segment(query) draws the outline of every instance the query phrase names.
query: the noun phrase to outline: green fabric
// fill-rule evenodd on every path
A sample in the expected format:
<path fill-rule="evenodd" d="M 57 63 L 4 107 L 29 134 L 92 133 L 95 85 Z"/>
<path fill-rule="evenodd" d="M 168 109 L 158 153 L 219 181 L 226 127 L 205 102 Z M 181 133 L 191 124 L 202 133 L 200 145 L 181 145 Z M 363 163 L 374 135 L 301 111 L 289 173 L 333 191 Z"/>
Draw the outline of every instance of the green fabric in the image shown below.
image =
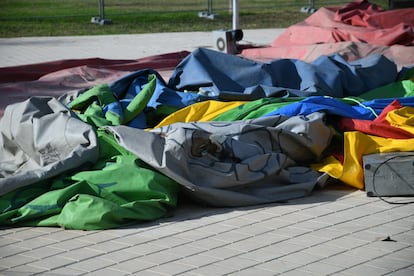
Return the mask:
<path fill-rule="evenodd" d="M 99 105 L 106 105 L 112 102 L 116 101 L 116 99 L 113 94 L 108 84 L 99 84 L 101 85 L 97 85 L 81 94 L 72 101 L 68 106 L 72 109 L 81 110 L 85 110 L 91 103 L 97 101 Z"/>
<path fill-rule="evenodd" d="M 406 97 L 410 97 L 414 96 L 414 84 L 413 80 L 408 79 L 404 80 L 395 82 L 389 84 L 369 91 L 360 95 L 359 96 L 359 97 L 364 99 L 368 101 L 368 100 L 372 100 L 380 98 L 391 98 Z"/>
<path fill-rule="evenodd" d="M 398 79 L 401 80 L 412 79 L 414 82 L 414 67 L 410 67 L 412 68 L 407 68 L 406 70 L 402 70 L 402 76 Z"/>
<path fill-rule="evenodd" d="M 69 105 L 70 108 L 76 111 L 80 119 L 96 127 L 121 125 L 125 125 L 138 116 L 142 112 L 144 111 L 154 93 L 156 86 L 156 77 L 153 73 L 148 76 L 148 82 L 144 87 L 130 102 L 122 112 L 123 114 L 118 114 L 109 110 L 105 114 L 103 110 L 107 105 L 118 101 L 108 85 L 106 84 L 96 86 L 80 95 L 72 101 Z"/>
<path fill-rule="evenodd" d="M 70 175 L 63 175 L 51 180 L 33 184 L 6 194 L 0 198 L 0 225 L 45 226 L 59 226 L 69 229 L 79 229 L 88 230 L 112 228 L 136 222 L 153 220 L 164 216 L 169 209 L 176 206 L 179 186 L 176 182 L 152 169 L 132 154 L 118 145 L 114 138 L 100 129 L 98 133 L 101 157 L 99 161 L 91 167 Z"/>
<path fill-rule="evenodd" d="M 305 99 L 298 97 L 293 97 L 289 98 L 264 98 L 249 102 L 245 104 L 239 106 L 226 112 L 224 112 L 215 118 L 214 117 L 214 121 L 232 121 L 249 119 L 258 118 L 270 112 L 287 105 Z"/>
<path fill-rule="evenodd" d="M 128 105 L 124 111 L 124 117 L 125 115 L 124 122 L 122 123 L 126 123 L 130 121 L 134 118 L 140 113 L 143 112 L 151 98 L 152 97 L 156 87 L 156 82 L 157 80 L 155 75 L 154 74 L 150 74 L 149 76 L 148 74 L 148 82 L 144 87 L 134 98 Z"/>
<path fill-rule="evenodd" d="M 159 105 L 157 108 L 146 114 L 147 124 L 148 124 L 148 128 L 152 128 L 156 126 L 165 118 L 171 114 L 181 109 L 173 106 L 165 105 Z"/>

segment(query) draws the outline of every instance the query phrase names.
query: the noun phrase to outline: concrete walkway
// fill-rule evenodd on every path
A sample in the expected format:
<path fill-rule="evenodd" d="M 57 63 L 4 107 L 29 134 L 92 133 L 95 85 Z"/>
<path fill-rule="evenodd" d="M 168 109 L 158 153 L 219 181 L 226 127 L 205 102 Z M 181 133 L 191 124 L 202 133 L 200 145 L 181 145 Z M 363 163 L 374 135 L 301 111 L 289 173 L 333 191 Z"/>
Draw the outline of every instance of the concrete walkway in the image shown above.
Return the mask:
<path fill-rule="evenodd" d="M 391 204 L 375 197 L 367 197 L 365 192 L 340 185 L 331 184 L 322 190 L 316 190 L 310 196 L 280 204 L 272 204 L 240 208 L 210 208 L 183 201 L 172 213 L 170 217 L 148 223 L 138 224 L 132 227 L 99 231 L 71 231 L 58 228 L 24 227 L 0 229 L 0 275 L 194 275 L 299 275 L 405 275 L 414 276 L 414 204 Z M 198 47 L 212 47 L 212 33 L 189 33 L 70 37 L 26 38 L 0 39 L 0 67 L 34 63 L 59 59 L 96 57 L 118 59 L 135 59 L 147 56 L 183 50 L 192 50 Z M 245 40 L 259 44 L 269 44 L 282 30 L 278 29 L 245 31 Z M 387 199 L 393 202 L 413 202 L 413 198 L 400 197 Z"/>
<path fill-rule="evenodd" d="M 156 33 L 133 35 L 78 36 L 58 37 L 34 37 L 12 38 L 0 38 L 0 67 L 14 66 L 63 59 L 101 58 L 114 59 L 136 59 L 149 56 L 185 50 L 192 51 L 197 48 L 202 47 L 212 48 L 214 40 L 212 32 L 186 32 L 182 33 L 164 33 L 158 34 Z M 284 29 L 262 29 L 258 30 L 244 30 L 243 42 L 264 45 L 270 44 Z"/>

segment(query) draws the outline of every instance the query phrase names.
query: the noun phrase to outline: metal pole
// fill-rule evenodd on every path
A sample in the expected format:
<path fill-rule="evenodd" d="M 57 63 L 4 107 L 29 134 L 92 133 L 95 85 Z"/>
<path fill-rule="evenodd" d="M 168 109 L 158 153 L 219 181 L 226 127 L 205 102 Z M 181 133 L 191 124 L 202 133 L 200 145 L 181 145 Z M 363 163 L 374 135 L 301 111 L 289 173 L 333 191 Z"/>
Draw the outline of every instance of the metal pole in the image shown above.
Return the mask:
<path fill-rule="evenodd" d="M 314 9 L 315 5 L 314 4 L 314 0 L 309 0 L 309 4 L 310 8 Z"/>
<path fill-rule="evenodd" d="M 104 19 L 104 0 L 99 0 L 99 15 L 101 19 Z"/>
<path fill-rule="evenodd" d="M 208 0 L 208 12 L 209 16 L 211 14 L 213 14 L 212 1 L 213 0 Z"/>
<path fill-rule="evenodd" d="M 104 0 L 98 0 L 98 7 L 99 17 L 92 17 L 91 20 L 92 23 L 100 24 L 101 25 L 110 24 L 113 22 L 109 19 L 105 19 L 104 5 Z"/>
<path fill-rule="evenodd" d="M 232 3 L 233 9 L 233 30 L 239 29 L 239 13 L 238 0 L 233 0 L 233 5 Z"/>

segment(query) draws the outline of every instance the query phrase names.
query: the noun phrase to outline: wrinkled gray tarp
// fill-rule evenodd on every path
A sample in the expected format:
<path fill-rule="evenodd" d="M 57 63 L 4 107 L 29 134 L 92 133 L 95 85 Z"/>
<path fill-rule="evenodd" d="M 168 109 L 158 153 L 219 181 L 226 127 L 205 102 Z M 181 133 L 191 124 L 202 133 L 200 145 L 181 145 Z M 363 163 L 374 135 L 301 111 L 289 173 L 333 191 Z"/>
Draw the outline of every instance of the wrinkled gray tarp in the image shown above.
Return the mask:
<path fill-rule="evenodd" d="M 222 53 L 211 49 L 199 48 L 186 57 L 175 69 L 168 83 L 168 87 L 182 91 L 199 91 L 206 96 L 229 100 L 252 100 L 266 97 L 307 96 L 330 96 L 335 97 L 358 96 L 367 91 L 387 84 L 396 80 L 398 73 L 396 64 L 384 56 L 375 54 L 353 61 L 348 62 L 339 55 L 322 56 L 311 62 L 305 62 L 298 59 L 277 59 L 264 63 L 251 60 L 238 56 Z"/>
<path fill-rule="evenodd" d="M 324 123 L 324 113 L 314 113 L 307 116 L 300 116 L 290 117 L 276 116 L 251 120 L 231 122 L 206 122 L 176 123 L 149 131 L 122 126 L 107 127 L 114 135 L 122 146 L 134 153 L 141 159 L 155 168 L 184 186 L 191 197 L 211 205 L 220 206 L 238 206 L 282 201 L 308 195 L 315 187 L 323 175 L 308 168 L 309 163 L 318 159 L 329 144 L 333 134 L 331 129 Z"/>
<path fill-rule="evenodd" d="M 52 177 L 69 170 L 74 169 L 88 162 L 95 162 L 99 155 L 96 135 L 91 126 L 81 121 L 66 107 L 53 97 L 33 97 L 28 100 L 8 106 L 3 117 L 0 122 L 0 195 L 21 187 L 31 184 L 40 180 Z"/>

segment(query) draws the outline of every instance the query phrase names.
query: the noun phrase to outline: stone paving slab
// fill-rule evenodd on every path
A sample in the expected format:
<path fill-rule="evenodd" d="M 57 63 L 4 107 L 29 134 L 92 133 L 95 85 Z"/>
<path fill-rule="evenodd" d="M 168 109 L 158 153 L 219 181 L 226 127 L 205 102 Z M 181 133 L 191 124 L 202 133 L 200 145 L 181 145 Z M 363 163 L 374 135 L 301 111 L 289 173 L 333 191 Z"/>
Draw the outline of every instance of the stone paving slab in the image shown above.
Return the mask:
<path fill-rule="evenodd" d="M 414 271 L 414 210 L 412 204 L 389 204 L 376 197 L 367 197 L 365 192 L 339 186 L 328 187 L 318 190 L 308 197 L 289 201 L 288 203 L 272 204 L 239 208 L 208 208 L 184 200 L 172 213 L 170 217 L 129 227 L 99 231 L 82 231 L 53 228 L 19 227 L 0 230 L 0 275 L 215 275 L 308 275 L 411 275 Z M 412 198 L 399 197 L 392 200 L 400 202 L 409 202 Z M 352 209 L 353 216 L 347 216 Z"/>

